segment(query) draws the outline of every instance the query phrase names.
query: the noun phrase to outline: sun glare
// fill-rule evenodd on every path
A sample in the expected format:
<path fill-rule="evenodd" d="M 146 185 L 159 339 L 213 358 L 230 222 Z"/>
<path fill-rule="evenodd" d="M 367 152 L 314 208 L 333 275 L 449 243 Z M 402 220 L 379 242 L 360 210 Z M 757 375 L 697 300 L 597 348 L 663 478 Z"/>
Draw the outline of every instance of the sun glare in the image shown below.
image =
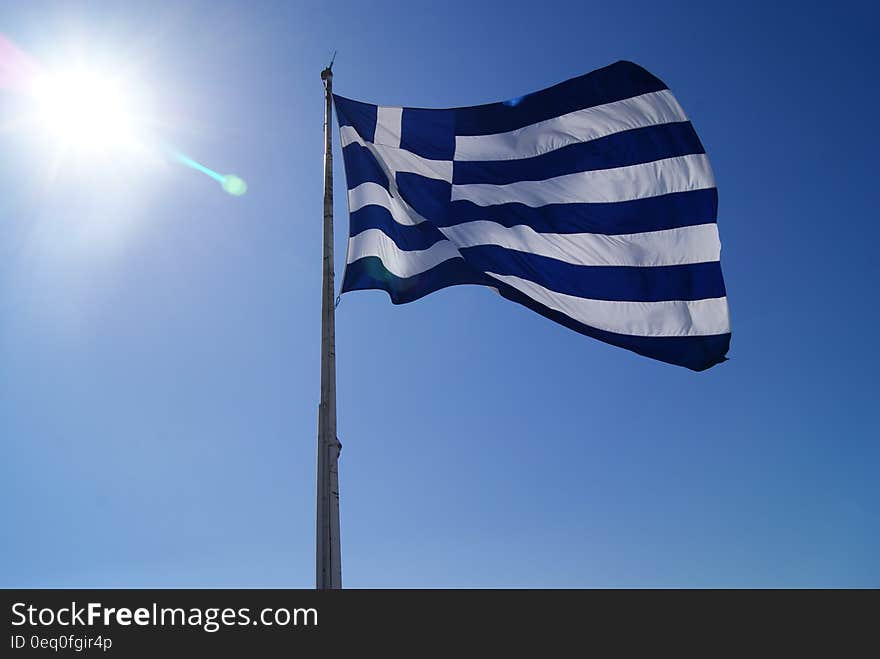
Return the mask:
<path fill-rule="evenodd" d="M 69 73 L 45 75 L 35 80 L 34 91 L 38 105 L 39 119 L 43 126 L 66 146 L 89 151 L 99 151 L 130 144 L 136 138 L 133 100 L 128 91 L 116 80 L 93 73 L 76 71 Z"/>
<path fill-rule="evenodd" d="M 169 129 L 169 122 L 156 112 L 158 107 L 152 86 L 137 79 L 138 63 L 100 56 L 86 58 L 74 48 L 70 53 L 57 52 L 53 62 L 43 62 L 29 55 L 0 35 L 0 89 L 15 90 L 17 111 L 9 125 L 29 141 L 41 163 L 45 163 L 45 181 L 53 183 L 65 177 L 71 180 L 100 177 L 106 189 L 113 182 L 131 184 L 133 177 L 142 177 L 145 166 L 161 169 L 173 161 L 216 180 L 229 195 L 240 197 L 249 189 L 244 180 L 233 174 L 222 174 L 205 166 L 186 155 L 156 133 Z"/>

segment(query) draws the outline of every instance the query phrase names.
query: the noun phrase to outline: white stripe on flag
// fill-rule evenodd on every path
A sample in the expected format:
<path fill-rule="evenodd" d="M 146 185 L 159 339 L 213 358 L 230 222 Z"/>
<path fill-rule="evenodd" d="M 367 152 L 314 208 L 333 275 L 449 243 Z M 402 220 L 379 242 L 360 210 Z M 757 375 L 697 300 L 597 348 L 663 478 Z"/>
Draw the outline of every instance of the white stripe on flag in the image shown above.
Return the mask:
<path fill-rule="evenodd" d="M 440 242 L 449 244 L 454 250 L 483 245 L 496 245 L 513 250 L 541 255 L 575 265 L 598 266 L 653 267 L 718 261 L 721 255 L 716 224 L 712 224 L 636 234 L 607 236 L 598 234 L 543 234 L 521 225 L 510 228 L 489 221 L 479 221 L 440 229 L 448 239 Z M 349 253 L 349 263 L 366 255 L 380 256 L 392 263 L 404 264 L 391 271 L 396 273 L 405 271 L 410 276 L 421 273 L 441 262 L 425 258 L 422 254 L 430 250 L 413 251 L 401 250 L 381 229 L 374 228 L 363 231 L 350 240 L 357 241 L 358 247 Z M 381 247 L 370 247 L 372 243 L 381 243 Z M 432 254 L 441 254 L 441 248 L 437 248 Z"/>
<path fill-rule="evenodd" d="M 447 240 L 441 240 L 425 250 L 404 251 L 399 249 L 392 239 L 378 229 L 368 229 L 351 238 L 349 243 L 347 263 L 352 263 L 361 258 L 372 256 L 380 258 L 386 269 L 398 277 L 410 277 L 426 271 L 452 258 L 461 258 L 460 254 L 453 244 Z"/>
<path fill-rule="evenodd" d="M 623 167 L 574 173 L 539 181 L 522 181 L 503 185 L 485 184 L 452 185 L 452 201 L 467 200 L 481 206 L 518 202 L 534 208 L 550 204 L 575 203 L 599 203 L 618 202 L 673 193 L 715 187 L 714 179 L 709 161 L 705 154 L 694 154 L 663 159 L 647 163 Z"/>
<path fill-rule="evenodd" d="M 662 90 L 598 106 L 583 109 L 504 133 L 476 136 L 456 136 L 455 160 L 464 161 L 480 161 L 507 160 L 533 157 L 575 143 L 589 141 L 627 130 L 673 122 L 687 121 L 687 117 L 680 105 L 669 90 Z"/>
<path fill-rule="evenodd" d="M 383 186 L 370 182 L 366 182 L 348 191 L 349 212 L 353 213 L 363 207 L 373 205 L 384 207 L 389 211 L 395 221 L 404 225 L 416 225 L 426 220 L 405 202 L 396 191 L 394 195 L 390 194 Z"/>
<path fill-rule="evenodd" d="M 570 234 L 539 233 L 523 224 L 508 228 L 492 221 L 475 221 L 440 229 L 459 249 L 480 245 L 493 245 L 552 258 L 576 265 L 605 266 L 630 266 L 639 267 L 690 264 L 720 260 L 720 242 L 716 223 L 706 224 L 658 231 L 619 235 L 606 235 L 586 233 Z"/>
<path fill-rule="evenodd" d="M 637 336 L 696 336 L 722 334 L 730 331 L 728 309 L 726 297 L 689 301 L 636 302 L 626 301 L 611 301 L 587 299 L 552 291 L 530 281 L 513 276 L 490 273 L 488 275 L 511 286 L 537 302 L 588 326 L 615 333 Z"/>

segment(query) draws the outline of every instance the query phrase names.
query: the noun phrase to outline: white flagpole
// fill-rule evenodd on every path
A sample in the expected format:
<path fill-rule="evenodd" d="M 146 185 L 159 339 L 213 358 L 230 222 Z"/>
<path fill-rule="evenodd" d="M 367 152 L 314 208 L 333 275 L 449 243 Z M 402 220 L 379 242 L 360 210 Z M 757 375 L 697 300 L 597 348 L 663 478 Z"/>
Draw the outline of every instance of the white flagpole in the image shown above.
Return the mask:
<path fill-rule="evenodd" d="M 336 429 L 335 309 L 334 301 L 333 204 L 332 137 L 332 63 L 320 73 L 325 86 L 324 198 L 322 312 L 321 321 L 321 389 L 319 411 L 317 451 L 317 509 L 316 532 L 316 589 L 341 589 L 341 571 L 338 469 L 339 446 Z"/>

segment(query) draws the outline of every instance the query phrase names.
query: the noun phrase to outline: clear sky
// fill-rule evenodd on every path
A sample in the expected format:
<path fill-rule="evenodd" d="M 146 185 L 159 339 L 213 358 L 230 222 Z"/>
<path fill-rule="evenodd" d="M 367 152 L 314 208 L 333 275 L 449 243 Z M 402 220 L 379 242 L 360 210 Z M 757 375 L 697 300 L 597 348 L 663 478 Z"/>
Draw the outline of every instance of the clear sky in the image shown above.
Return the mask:
<path fill-rule="evenodd" d="M 0 88 L 0 586 L 314 586 L 315 421 L 318 407 L 323 97 L 319 74 L 336 48 L 335 92 L 379 104 L 436 107 L 469 105 L 519 96 L 622 59 L 636 61 L 666 82 L 689 113 L 713 163 L 720 194 L 719 224 L 733 329 L 730 360 L 702 374 L 667 365 L 582 337 L 482 288 L 451 287 L 409 305 L 393 306 L 382 291 L 356 292 L 344 296 L 337 315 L 343 583 L 350 587 L 880 586 L 880 424 L 878 420 L 878 219 L 876 207 L 877 9 L 869 3 L 478 2 L 83 2 L 34 0 L 0 5 L 4 35 L 47 65 L 77 53 L 114 62 L 149 93 L 157 140 L 175 145 L 210 168 L 242 175 L 251 188 L 239 199 L 223 193 L 216 181 L 178 165 L 134 157 L 53 163 L 44 146 L 13 124 L 20 100 Z M 336 275 L 341 278 L 347 222 L 343 169 L 336 132 Z"/>

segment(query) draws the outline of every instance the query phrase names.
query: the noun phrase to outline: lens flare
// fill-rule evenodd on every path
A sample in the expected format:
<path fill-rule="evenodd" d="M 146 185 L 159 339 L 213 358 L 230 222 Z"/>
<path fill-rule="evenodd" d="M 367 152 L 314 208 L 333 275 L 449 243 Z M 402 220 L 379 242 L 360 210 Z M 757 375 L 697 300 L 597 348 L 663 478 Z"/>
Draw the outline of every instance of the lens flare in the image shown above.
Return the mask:
<path fill-rule="evenodd" d="M 247 183 L 235 175 L 230 174 L 225 176 L 222 185 L 224 190 L 231 195 L 236 196 L 241 196 L 247 192 Z"/>
<path fill-rule="evenodd" d="M 181 164 L 206 175 L 212 178 L 220 183 L 224 191 L 233 196 L 241 196 L 245 194 L 247 190 L 247 185 L 244 180 L 233 174 L 223 175 L 205 166 L 179 151 L 172 151 L 172 158 Z"/>
<path fill-rule="evenodd" d="M 40 74 L 42 68 L 37 60 L 24 51 L 8 38 L 0 34 L 0 89 L 8 89 L 18 91 L 23 91 L 27 89 L 35 77 Z"/>

